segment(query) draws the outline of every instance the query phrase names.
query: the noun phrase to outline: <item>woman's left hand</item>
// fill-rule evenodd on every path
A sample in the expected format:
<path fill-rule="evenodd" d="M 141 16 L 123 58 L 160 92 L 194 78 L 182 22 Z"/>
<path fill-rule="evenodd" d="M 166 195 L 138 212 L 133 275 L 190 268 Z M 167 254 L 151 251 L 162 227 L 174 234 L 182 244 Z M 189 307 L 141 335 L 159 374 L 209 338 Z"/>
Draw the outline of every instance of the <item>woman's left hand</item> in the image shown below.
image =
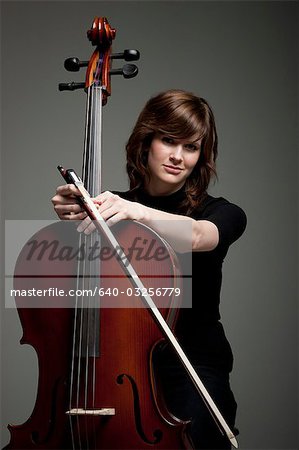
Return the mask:
<path fill-rule="evenodd" d="M 117 223 L 122 220 L 132 220 L 143 221 L 145 214 L 145 207 L 139 203 L 126 200 L 114 194 L 109 191 L 106 191 L 92 199 L 96 205 L 99 212 L 109 226 L 111 226 Z M 95 226 L 90 218 L 91 217 L 86 217 L 80 224 L 77 229 L 80 232 L 84 232 L 85 234 L 89 234 L 95 230 Z"/>

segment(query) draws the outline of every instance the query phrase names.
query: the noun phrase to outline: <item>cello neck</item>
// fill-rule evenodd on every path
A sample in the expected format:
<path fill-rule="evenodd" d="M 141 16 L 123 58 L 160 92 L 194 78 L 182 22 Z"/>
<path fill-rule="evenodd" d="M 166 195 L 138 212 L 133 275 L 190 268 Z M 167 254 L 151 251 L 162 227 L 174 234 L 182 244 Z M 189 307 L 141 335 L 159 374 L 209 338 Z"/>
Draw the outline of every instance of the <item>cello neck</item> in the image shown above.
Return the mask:
<path fill-rule="evenodd" d="M 101 167 L 102 159 L 102 106 L 103 86 L 97 86 L 93 84 L 87 88 L 86 118 L 83 161 L 82 176 L 83 181 L 86 188 L 93 197 L 101 193 L 102 187 Z"/>

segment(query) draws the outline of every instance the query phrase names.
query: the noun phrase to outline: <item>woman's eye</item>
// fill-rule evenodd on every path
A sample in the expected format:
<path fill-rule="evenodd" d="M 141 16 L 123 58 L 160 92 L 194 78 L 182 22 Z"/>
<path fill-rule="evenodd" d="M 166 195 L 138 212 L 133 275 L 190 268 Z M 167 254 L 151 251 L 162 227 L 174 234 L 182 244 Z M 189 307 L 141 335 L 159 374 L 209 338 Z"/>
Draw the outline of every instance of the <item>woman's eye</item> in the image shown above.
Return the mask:
<path fill-rule="evenodd" d="M 187 144 L 186 147 L 188 150 L 193 151 L 197 151 L 198 149 L 198 147 L 194 144 Z"/>
<path fill-rule="evenodd" d="M 174 140 L 172 138 L 165 136 L 162 137 L 162 142 L 166 143 L 167 144 L 173 144 L 174 142 Z"/>

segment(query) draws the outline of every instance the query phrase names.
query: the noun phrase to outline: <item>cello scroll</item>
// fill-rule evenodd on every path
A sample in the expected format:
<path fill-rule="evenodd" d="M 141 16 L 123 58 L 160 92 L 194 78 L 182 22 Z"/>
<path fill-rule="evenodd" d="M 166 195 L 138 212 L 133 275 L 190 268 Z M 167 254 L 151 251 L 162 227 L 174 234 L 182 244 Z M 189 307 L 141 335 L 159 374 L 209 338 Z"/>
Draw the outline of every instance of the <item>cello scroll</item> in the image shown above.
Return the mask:
<path fill-rule="evenodd" d="M 102 86 L 102 105 L 107 104 L 107 99 L 111 94 L 111 75 L 123 75 L 124 78 L 134 78 L 138 73 L 138 67 L 134 64 L 125 64 L 122 68 L 112 69 L 112 59 L 123 59 L 126 61 L 134 61 L 140 59 L 140 54 L 138 50 L 132 49 L 127 49 L 120 53 L 112 54 L 112 43 L 116 34 L 116 30 L 110 26 L 106 17 L 96 17 L 93 22 L 91 29 L 87 31 L 88 38 L 96 48 L 93 53 L 89 61 L 80 61 L 77 57 L 66 58 L 64 65 L 66 70 L 75 72 L 80 70 L 81 67 L 87 67 L 86 73 L 85 82 L 77 83 L 73 82 L 69 83 L 59 83 L 59 91 L 68 90 L 87 89 L 93 85 L 98 86 Z"/>

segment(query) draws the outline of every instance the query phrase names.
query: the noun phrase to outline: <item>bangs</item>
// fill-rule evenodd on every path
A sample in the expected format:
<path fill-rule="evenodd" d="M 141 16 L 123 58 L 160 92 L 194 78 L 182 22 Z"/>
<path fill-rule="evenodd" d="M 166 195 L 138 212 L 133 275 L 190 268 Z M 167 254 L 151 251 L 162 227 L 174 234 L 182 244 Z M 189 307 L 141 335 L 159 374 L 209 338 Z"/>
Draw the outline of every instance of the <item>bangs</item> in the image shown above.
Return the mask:
<path fill-rule="evenodd" d="M 157 131 L 162 134 L 165 134 L 175 139 L 186 139 L 195 142 L 204 138 L 209 133 L 209 124 L 205 117 L 205 113 L 199 108 L 194 109 L 194 104 L 192 105 L 188 102 L 178 104 L 170 111 L 164 111 L 163 117 L 156 117 L 156 122 L 158 125 Z"/>
<path fill-rule="evenodd" d="M 196 142 L 201 140 L 204 139 L 207 134 L 207 130 L 205 126 L 202 124 L 196 127 L 190 126 L 190 122 L 189 124 L 185 125 L 184 133 L 181 128 L 177 127 L 158 128 L 157 132 L 163 135 L 166 135 L 176 140 L 187 140 L 191 142 Z"/>

